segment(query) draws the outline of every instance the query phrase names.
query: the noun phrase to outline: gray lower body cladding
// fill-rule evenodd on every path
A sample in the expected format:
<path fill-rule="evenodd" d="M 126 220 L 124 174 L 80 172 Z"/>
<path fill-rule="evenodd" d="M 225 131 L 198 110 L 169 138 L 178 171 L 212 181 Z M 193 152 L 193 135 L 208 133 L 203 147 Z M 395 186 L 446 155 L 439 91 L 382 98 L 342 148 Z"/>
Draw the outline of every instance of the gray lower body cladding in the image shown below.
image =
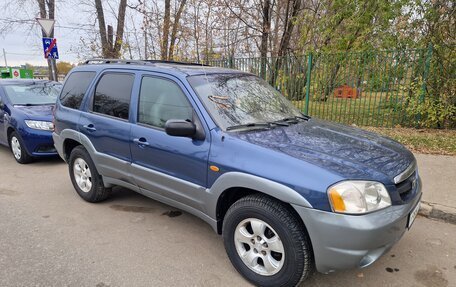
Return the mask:
<path fill-rule="evenodd" d="M 338 270 L 358 268 L 366 267 L 374 262 L 389 250 L 404 234 L 407 230 L 407 226 L 410 212 L 414 209 L 419 202 L 421 197 L 421 182 L 417 187 L 416 197 L 407 204 L 391 206 L 382 210 L 363 215 L 346 215 L 329 212 L 293 205 L 305 224 L 312 242 L 314 253 L 316 268 L 320 273 L 329 273 Z"/>

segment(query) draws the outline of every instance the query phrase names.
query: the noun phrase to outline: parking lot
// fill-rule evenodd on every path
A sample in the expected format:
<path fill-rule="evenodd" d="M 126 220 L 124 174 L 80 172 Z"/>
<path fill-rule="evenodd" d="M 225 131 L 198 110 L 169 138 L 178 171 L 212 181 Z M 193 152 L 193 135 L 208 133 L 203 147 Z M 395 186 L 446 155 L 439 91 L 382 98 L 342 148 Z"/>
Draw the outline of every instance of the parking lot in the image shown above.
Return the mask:
<path fill-rule="evenodd" d="M 85 203 L 74 191 L 69 179 L 67 167 L 60 159 L 45 160 L 26 165 L 17 164 L 7 148 L 0 146 L 0 286 L 248 286 L 247 282 L 237 273 L 228 260 L 221 237 L 214 233 L 210 227 L 198 218 L 124 189 L 115 189 L 113 195 L 105 202 L 98 204 Z M 385 256 L 372 266 L 362 270 L 353 270 L 327 275 L 315 274 L 305 286 L 456 286 L 456 225 L 449 224 L 418 217 L 411 231 Z"/>

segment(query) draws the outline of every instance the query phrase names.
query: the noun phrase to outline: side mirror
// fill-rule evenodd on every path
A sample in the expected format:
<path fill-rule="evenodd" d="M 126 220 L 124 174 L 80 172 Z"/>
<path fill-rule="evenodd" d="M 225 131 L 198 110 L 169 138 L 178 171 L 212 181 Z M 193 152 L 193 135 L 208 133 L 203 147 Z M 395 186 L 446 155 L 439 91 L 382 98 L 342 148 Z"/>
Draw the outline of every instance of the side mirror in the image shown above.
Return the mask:
<path fill-rule="evenodd" d="M 165 131 L 168 135 L 182 137 L 189 137 L 193 138 L 196 133 L 196 127 L 194 123 L 184 120 L 178 120 L 170 119 L 172 120 L 168 120 L 165 124 Z"/>
<path fill-rule="evenodd" d="M 0 98 L 0 110 L 3 110 L 5 106 L 5 105 L 1 100 Z"/>

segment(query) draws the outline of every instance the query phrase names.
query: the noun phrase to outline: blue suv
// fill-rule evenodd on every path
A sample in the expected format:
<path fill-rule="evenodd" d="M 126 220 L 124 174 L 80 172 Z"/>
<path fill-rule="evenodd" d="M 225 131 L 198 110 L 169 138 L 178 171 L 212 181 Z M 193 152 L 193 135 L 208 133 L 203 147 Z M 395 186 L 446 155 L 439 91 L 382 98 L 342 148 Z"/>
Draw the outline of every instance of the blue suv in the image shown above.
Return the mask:
<path fill-rule="evenodd" d="M 0 80 L 0 144 L 9 146 L 16 161 L 22 164 L 30 162 L 35 158 L 43 157 L 56 156 L 57 153 L 54 147 L 52 136 L 53 126 L 52 120 L 53 118 L 52 111 L 61 88 L 61 83 L 44 80 L 23 80 Z"/>
<path fill-rule="evenodd" d="M 411 226 L 418 211 L 421 194 L 421 184 L 414 155 L 397 142 L 363 130 L 323 121 L 304 115 L 272 87 L 256 76 L 234 70 L 196 65 L 155 61 L 100 60 L 94 59 L 73 69 L 68 76 L 56 105 L 54 140 L 57 151 L 68 164 L 71 181 L 78 194 L 89 203 L 106 199 L 114 185 L 122 186 L 200 217 L 222 236 L 228 256 L 236 269 L 253 284 L 263 286 L 295 286 L 308 277 L 314 269 L 323 273 L 349 268 L 360 268 L 370 265 L 391 248 Z"/>

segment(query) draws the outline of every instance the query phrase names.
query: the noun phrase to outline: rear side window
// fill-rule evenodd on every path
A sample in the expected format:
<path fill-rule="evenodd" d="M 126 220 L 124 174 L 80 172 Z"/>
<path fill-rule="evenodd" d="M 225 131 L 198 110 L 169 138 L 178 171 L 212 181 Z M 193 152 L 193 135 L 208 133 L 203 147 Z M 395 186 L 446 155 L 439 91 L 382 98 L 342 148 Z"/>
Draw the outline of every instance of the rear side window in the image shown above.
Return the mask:
<path fill-rule="evenodd" d="M 151 77 L 144 77 L 142 80 L 140 93 L 138 122 L 146 124 L 160 128 L 164 128 L 166 121 L 170 119 L 191 120 L 193 110 L 185 95 L 177 84 L 169 80 Z"/>
<path fill-rule="evenodd" d="M 102 76 L 97 85 L 95 92 L 93 104 L 93 112 L 99 113 L 123 119 L 128 119 L 131 94 L 134 81 L 134 74 L 116 73 L 109 73 Z"/>
<path fill-rule="evenodd" d="M 64 86 L 60 95 L 60 101 L 63 106 L 74 109 L 79 109 L 82 101 L 86 92 L 96 73 L 94 72 L 73 72 L 66 81 Z"/>

